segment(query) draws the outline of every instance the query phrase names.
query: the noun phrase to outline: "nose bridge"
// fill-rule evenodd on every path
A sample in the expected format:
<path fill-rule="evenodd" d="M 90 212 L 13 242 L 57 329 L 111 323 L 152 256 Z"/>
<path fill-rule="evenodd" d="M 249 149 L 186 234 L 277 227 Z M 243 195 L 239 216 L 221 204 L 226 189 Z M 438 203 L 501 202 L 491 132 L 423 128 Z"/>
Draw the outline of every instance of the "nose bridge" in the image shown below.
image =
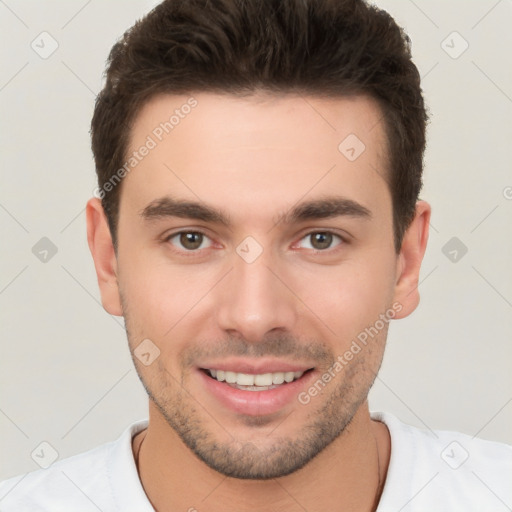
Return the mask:
<path fill-rule="evenodd" d="M 270 251 L 263 251 L 255 260 L 245 259 L 243 253 L 234 254 L 233 261 L 233 269 L 227 277 L 220 291 L 218 306 L 218 319 L 219 327 L 226 331 L 235 331 L 249 341 L 257 341 L 262 339 L 267 332 L 276 329 L 290 330 L 296 320 L 296 307 L 293 296 L 274 274 L 275 261 L 273 261 Z"/>

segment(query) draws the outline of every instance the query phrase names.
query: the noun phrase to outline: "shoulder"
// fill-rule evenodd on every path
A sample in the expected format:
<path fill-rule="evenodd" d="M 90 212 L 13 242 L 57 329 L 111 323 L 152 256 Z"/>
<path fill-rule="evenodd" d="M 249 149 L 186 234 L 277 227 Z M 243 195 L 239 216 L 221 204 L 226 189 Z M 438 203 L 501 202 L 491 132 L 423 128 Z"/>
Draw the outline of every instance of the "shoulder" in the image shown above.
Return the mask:
<path fill-rule="evenodd" d="M 114 509 L 113 479 L 119 475 L 112 475 L 116 465 L 128 466 L 130 456 L 133 466 L 133 457 L 131 451 L 131 437 L 138 431 L 142 430 L 147 422 L 141 421 L 129 426 L 119 439 L 102 445 L 85 452 L 56 462 L 49 467 L 11 478 L 0 483 L 0 509 L 4 512 L 71 510 L 88 510 L 95 505 L 101 509 L 108 510 Z"/>
<path fill-rule="evenodd" d="M 47 469 L 42 469 L 8 479 L 0 483 L 0 506 L 2 511 L 21 510 L 46 510 L 50 507 L 67 506 L 85 506 L 88 494 L 104 496 L 107 492 L 108 482 L 105 478 L 110 451 L 113 443 L 108 443 L 91 450 L 56 462 Z"/>
<path fill-rule="evenodd" d="M 457 432 L 436 430 L 420 429 L 405 424 L 389 413 L 373 413 L 372 418 L 386 424 L 391 435 L 391 455 L 388 473 L 379 511 L 384 512 L 391 509 L 409 511 L 431 510 L 435 505 L 435 510 L 494 511 L 509 510 L 512 505 L 512 447 L 505 444 L 481 439 Z"/>

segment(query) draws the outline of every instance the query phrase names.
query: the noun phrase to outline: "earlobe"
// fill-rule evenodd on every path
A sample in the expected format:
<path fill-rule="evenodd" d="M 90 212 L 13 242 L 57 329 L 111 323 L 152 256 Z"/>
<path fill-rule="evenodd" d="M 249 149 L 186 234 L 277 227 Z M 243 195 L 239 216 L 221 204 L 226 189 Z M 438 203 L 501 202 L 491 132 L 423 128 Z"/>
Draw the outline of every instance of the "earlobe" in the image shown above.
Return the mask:
<path fill-rule="evenodd" d="M 93 198 L 88 201 L 86 208 L 87 228 L 87 235 L 88 243 L 94 262 L 103 306 L 108 313 L 118 316 L 122 316 L 122 309 L 117 278 L 117 260 L 108 223 L 100 199 Z"/>
<path fill-rule="evenodd" d="M 427 247 L 431 209 L 430 205 L 424 201 L 418 201 L 416 204 L 416 213 L 414 218 L 404 236 L 400 253 L 398 257 L 397 266 L 397 277 L 395 288 L 394 301 L 400 302 L 402 309 L 396 318 L 402 318 L 407 316 L 415 310 L 419 303 L 420 297 L 418 287 L 421 264 Z"/>

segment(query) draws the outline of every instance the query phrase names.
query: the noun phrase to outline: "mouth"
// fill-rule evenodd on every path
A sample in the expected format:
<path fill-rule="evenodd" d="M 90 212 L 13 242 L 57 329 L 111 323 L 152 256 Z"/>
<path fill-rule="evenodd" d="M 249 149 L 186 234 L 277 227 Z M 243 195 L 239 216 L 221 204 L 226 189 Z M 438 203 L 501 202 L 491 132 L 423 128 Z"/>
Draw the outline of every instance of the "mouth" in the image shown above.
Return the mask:
<path fill-rule="evenodd" d="M 268 373 L 254 374 L 245 373 L 215 369 L 202 369 L 206 374 L 219 382 L 224 382 L 232 388 L 247 391 L 265 391 L 278 388 L 283 385 L 291 383 L 298 380 L 306 373 L 313 370 L 309 369 L 304 371 L 281 371 Z"/>
<path fill-rule="evenodd" d="M 245 416 L 267 416 L 279 413 L 289 412 L 292 408 L 301 407 L 298 398 L 299 393 L 304 390 L 315 377 L 317 372 L 312 368 L 273 364 L 268 367 L 257 367 L 241 364 L 237 365 L 231 363 L 223 368 L 208 367 L 198 368 L 198 376 L 207 395 L 223 410 Z"/>

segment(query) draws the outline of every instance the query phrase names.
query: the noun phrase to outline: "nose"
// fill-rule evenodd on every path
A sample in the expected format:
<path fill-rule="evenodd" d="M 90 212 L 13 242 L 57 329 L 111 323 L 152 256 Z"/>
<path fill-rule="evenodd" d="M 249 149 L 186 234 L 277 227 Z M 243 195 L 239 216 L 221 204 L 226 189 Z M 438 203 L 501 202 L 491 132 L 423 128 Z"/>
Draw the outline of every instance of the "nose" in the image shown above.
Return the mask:
<path fill-rule="evenodd" d="M 267 333 L 281 330 L 291 332 L 298 318 L 297 311 L 297 301 L 286 282 L 285 272 L 279 272 L 278 267 L 265 252 L 255 261 L 248 263 L 236 254 L 233 255 L 234 268 L 226 277 L 221 286 L 217 288 L 217 317 L 218 327 L 232 335 L 240 336 L 249 342 L 257 342 L 262 340 Z"/>

